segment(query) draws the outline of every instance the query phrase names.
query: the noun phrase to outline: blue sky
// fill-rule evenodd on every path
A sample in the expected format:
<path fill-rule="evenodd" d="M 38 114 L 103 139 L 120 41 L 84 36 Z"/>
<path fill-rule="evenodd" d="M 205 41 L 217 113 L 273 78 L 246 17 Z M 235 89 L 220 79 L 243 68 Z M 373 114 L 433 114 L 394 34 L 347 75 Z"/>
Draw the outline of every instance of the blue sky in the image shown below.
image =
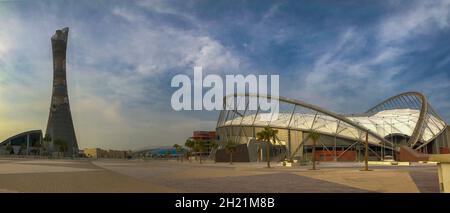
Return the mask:
<path fill-rule="evenodd" d="M 411 90 L 424 92 L 434 107 L 446 120 L 450 120 L 450 51 L 450 1 L 338 1 L 218 1 L 150 1 L 36 0 L 32 1 L 0 1 L 0 140 L 18 132 L 30 129 L 45 129 L 51 92 L 52 69 L 50 37 L 56 29 L 68 26 L 70 30 L 67 63 L 69 93 L 76 131 L 81 147 L 96 147 L 132 149 L 154 145 L 169 145 L 182 142 L 195 130 L 214 130 L 218 112 L 173 112 L 170 106 L 170 97 L 175 88 L 170 87 L 170 78 L 179 73 L 192 74 L 193 66 L 203 66 L 204 74 L 280 74 L 280 95 L 305 101 L 342 113 L 362 112 L 384 99 L 398 93 Z"/>

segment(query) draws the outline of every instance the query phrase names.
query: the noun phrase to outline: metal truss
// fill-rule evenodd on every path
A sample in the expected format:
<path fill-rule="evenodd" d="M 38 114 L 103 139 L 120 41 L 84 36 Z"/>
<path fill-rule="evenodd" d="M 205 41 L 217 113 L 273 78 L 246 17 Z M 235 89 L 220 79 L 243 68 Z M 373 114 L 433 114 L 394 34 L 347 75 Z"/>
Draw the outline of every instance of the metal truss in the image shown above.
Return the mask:
<path fill-rule="evenodd" d="M 229 110 L 224 110 L 220 113 L 217 128 L 222 129 L 225 127 L 261 127 L 270 126 L 274 128 L 290 130 L 297 130 L 307 132 L 315 131 L 323 134 L 337 137 L 349 140 L 363 142 L 363 136 L 367 131 L 369 135 L 369 143 L 380 146 L 383 145 L 388 145 L 388 149 L 394 147 L 390 142 L 370 129 L 338 114 L 308 103 L 302 101 L 280 97 L 273 97 L 264 95 L 244 94 L 235 94 L 224 97 L 224 106 L 226 106 L 228 98 L 235 98 L 238 100 L 243 100 L 236 97 L 245 96 L 246 106 L 251 98 L 263 98 L 280 101 L 280 105 L 288 105 L 287 110 L 283 110 L 280 106 L 280 111 L 277 119 L 272 119 L 265 121 L 262 117 L 262 113 L 259 109 L 259 105 L 255 113 L 249 110 L 241 111 L 235 109 Z"/>
<path fill-rule="evenodd" d="M 412 134 L 405 134 L 409 136 L 408 145 L 413 148 L 419 149 L 431 142 L 444 131 L 447 125 L 444 120 L 440 117 L 428 102 L 426 96 L 419 92 L 405 92 L 389 98 L 385 100 L 368 110 L 366 113 L 371 114 L 375 114 L 384 111 L 392 111 L 404 109 L 410 109 L 419 112 L 414 115 L 412 114 L 406 122 L 408 126 L 413 128 Z M 391 123 L 393 127 L 396 123 Z M 399 122 L 398 120 L 394 118 L 395 121 Z"/>
<path fill-rule="evenodd" d="M 306 132 L 316 131 L 322 134 L 357 142 L 363 142 L 364 135 L 367 133 L 369 137 L 369 144 L 389 149 L 397 149 L 392 140 L 393 136 L 402 136 L 409 138 L 407 144 L 415 149 L 419 149 L 435 139 L 439 135 L 444 131 L 447 125 L 443 119 L 438 115 L 427 101 L 423 94 L 416 92 L 407 92 L 391 97 L 373 107 L 364 113 L 348 115 L 339 114 L 302 101 L 283 97 L 272 97 L 268 95 L 244 94 L 237 94 L 229 95 L 224 97 L 224 107 L 233 99 L 232 103 L 236 103 L 236 107 L 232 106 L 221 111 L 217 125 L 217 131 L 226 131 L 227 140 L 232 138 L 237 142 L 243 137 L 248 138 L 241 142 L 247 142 L 255 137 L 255 128 L 262 128 L 268 126 L 273 128 Z M 257 110 L 250 110 L 248 106 L 251 99 L 260 99 L 262 98 L 272 101 L 279 101 L 279 114 L 275 117 L 260 109 L 259 104 Z M 246 134 L 245 128 L 252 129 L 252 134 Z M 240 105 L 245 106 L 244 110 L 236 108 Z M 272 118 L 268 120 L 262 119 L 263 116 Z"/>

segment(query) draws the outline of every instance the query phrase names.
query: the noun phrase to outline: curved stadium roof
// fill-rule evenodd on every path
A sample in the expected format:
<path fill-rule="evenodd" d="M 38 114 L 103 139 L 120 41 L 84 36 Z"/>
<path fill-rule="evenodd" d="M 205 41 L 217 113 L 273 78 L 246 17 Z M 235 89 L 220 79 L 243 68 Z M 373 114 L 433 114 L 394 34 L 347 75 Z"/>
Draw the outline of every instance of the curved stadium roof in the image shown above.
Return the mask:
<path fill-rule="evenodd" d="M 392 97 L 378 104 L 364 113 L 347 115 L 335 113 L 319 107 L 297 100 L 289 99 L 281 97 L 277 98 L 268 96 L 260 96 L 248 94 L 237 94 L 225 97 L 224 102 L 226 105 L 229 98 L 235 98 L 239 101 L 239 97 L 248 96 L 246 106 L 251 98 L 259 98 L 276 99 L 280 101 L 279 116 L 275 119 L 263 119 L 267 114 L 260 111 L 240 110 L 225 110 L 221 112 L 217 126 L 218 128 L 236 126 L 249 126 L 262 127 L 269 126 L 275 128 L 309 131 L 315 131 L 324 134 L 357 141 L 363 141 L 367 131 L 369 143 L 380 146 L 393 147 L 392 143 L 389 141 L 389 137 L 399 135 L 403 136 L 408 139 L 408 145 L 413 148 L 418 149 L 431 142 L 444 131 L 447 125 L 443 119 L 438 115 L 427 101 L 426 97 L 422 94 L 417 92 L 407 92 Z"/>
<path fill-rule="evenodd" d="M 8 138 L 1 142 L 0 141 L 0 145 L 4 145 L 11 141 L 22 137 L 27 137 L 25 136 L 35 134 L 40 136 L 38 137 L 42 137 L 42 131 L 40 130 L 29 130 L 31 131 L 26 131 L 15 135 Z"/>

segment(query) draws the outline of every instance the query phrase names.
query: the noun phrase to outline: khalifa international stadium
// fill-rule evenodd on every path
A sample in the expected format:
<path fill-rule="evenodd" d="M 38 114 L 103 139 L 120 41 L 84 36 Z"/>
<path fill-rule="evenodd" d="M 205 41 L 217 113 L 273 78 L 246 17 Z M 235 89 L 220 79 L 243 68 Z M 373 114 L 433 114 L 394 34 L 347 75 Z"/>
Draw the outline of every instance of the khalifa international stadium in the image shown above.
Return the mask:
<path fill-rule="evenodd" d="M 272 160 L 292 159 L 307 160 L 312 158 L 312 142 L 308 135 L 312 131 L 320 133 L 320 138 L 315 146 L 315 159 L 322 161 L 362 161 L 364 157 L 365 143 L 368 142 L 369 160 L 377 160 L 418 161 L 428 154 L 438 154 L 449 153 L 450 141 L 450 129 L 447 124 L 428 102 L 426 96 L 419 92 L 406 92 L 389 98 L 362 113 L 348 114 L 341 114 L 298 100 L 279 97 L 245 94 L 235 94 L 224 97 L 224 106 L 231 99 L 235 99 L 233 103 L 240 100 L 246 100 L 246 110 L 229 110 L 225 108 L 220 113 L 216 128 L 219 150 L 216 155 L 216 161 L 226 161 L 227 155 L 223 148 L 227 142 L 232 141 L 239 144 L 233 160 L 245 162 L 264 160 L 265 146 L 262 141 L 258 141 L 256 135 L 266 127 L 270 127 L 279 131 L 274 142 L 269 146 Z M 261 119 L 268 114 L 260 110 L 259 105 L 257 110 L 248 110 L 248 103 L 253 98 L 275 99 L 279 101 L 279 115 L 274 119 Z"/>

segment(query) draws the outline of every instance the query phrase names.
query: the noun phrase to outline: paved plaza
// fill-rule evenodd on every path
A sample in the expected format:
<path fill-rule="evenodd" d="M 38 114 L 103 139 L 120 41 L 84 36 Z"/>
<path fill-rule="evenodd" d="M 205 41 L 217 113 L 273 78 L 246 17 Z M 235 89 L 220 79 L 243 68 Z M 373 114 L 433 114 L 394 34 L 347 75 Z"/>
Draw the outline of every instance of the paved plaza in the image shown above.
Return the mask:
<path fill-rule="evenodd" d="M 375 192 L 439 192 L 437 169 L 435 165 L 423 164 L 414 164 L 410 166 L 371 166 L 372 171 L 360 171 L 363 165 L 362 163 L 327 163 L 321 162 L 318 166 L 319 170 L 312 171 L 309 166 L 284 167 L 273 162 L 273 168 L 265 168 L 266 163 L 235 163 L 231 165 L 227 163 L 216 163 L 207 161 L 202 164 L 198 162 L 153 160 L 146 161 L 140 160 L 54 160 L 32 159 L 11 159 L 1 158 L 0 163 L 0 192 L 220 192 L 332 192 L 354 192 L 358 193 Z"/>

